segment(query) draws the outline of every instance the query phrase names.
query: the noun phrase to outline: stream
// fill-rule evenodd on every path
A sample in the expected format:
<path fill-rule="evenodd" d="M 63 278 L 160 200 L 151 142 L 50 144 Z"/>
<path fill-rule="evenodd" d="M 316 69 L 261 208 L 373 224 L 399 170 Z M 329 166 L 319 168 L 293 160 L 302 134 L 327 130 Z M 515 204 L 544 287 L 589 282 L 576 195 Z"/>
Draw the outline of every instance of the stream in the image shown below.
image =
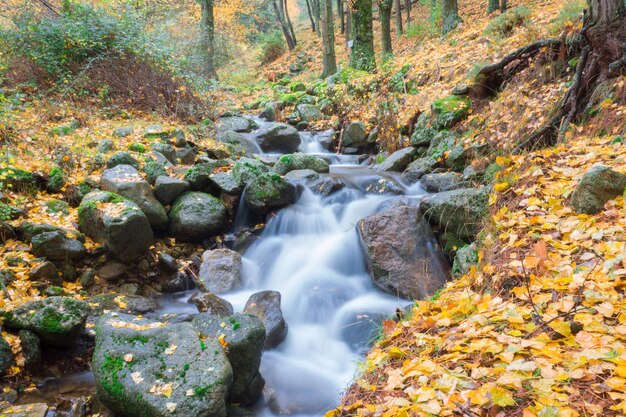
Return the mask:
<path fill-rule="evenodd" d="M 322 157 L 330 163 L 330 174 L 320 174 L 320 178 L 335 178 L 345 183 L 345 187 L 327 196 L 316 195 L 306 185 L 297 203 L 281 210 L 271 217 L 261 235 L 243 254 L 243 287 L 240 291 L 219 295 L 231 302 L 236 311 L 242 311 L 249 296 L 258 291 L 273 290 L 281 293 L 283 313 L 289 328 L 287 339 L 275 349 L 264 351 L 261 372 L 266 381 L 265 394 L 255 409 L 255 414 L 262 417 L 275 415 L 318 416 L 339 404 L 341 395 L 355 375 L 358 362 L 378 335 L 380 321 L 411 302 L 384 293 L 375 288 L 366 270 L 355 227 L 360 220 L 379 211 L 384 203 L 403 194 L 406 199 L 417 201 L 426 194 L 419 185 L 405 186 L 398 176 L 377 173 L 366 165 L 359 165 L 360 156 L 340 155 L 325 150 L 321 141 L 325 136 L 302 131 L 300 151 Z M 193 291 L 165 296 L 158 301 L 162 309 L 157 313 L 198 313 L 195 305 L 187 301 Z M 235 229 L 245 223 L 245 207 L 240 209 Z M 254 119 L 262 127 L 266 122 Z M 265 159 L 278 156 L 264 154 Z"/>

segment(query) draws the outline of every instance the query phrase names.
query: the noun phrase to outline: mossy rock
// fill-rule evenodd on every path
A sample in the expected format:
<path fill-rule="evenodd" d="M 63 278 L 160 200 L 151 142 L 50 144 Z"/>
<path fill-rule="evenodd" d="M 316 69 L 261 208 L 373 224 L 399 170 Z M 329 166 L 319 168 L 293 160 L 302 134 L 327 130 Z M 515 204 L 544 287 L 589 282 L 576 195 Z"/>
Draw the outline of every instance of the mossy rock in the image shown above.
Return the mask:
<path fill-rule="evenodd" d="M 139 168 L 139 163 L 130 153 L 126 152 L 120 152 L 115 154 L 108 159 L 106 163 L 107 168 L 112 168 L 119 165 L 130 165 L 137 169 Z"/>
<path fill-rule="evenodd" d="M 199 192 L 187 192 L 176 199 L 169 213 L 170 225 L 170 234 L 178 240 L 186 242 L 194 242 L 209 238 L 225 230 L 228 225 L 228 219 L 226 207 L 220 200 L 208 194 Z"/>
<path fill-rule="evenodd" d="M 309 169 L 319 173 L 329 173 L 329 166 L 328 162 L 321 158 L 313 155 L 299 153 L 290 154 L 281 156 L 274 167 L 274 171 L 280 175 L 284 175 L 295 170 L 300 170 Z"/>
<path fill-rule="evenodd" d="M 61 200 L 55 199 L 45 202 L 46 210 L 47 212 L 52 213 L 58 213 L 66 215 L 69 215 L 69 206 L 67 202 Z"/>
<path fill-rule="evenodd" d="M 49 193 L 60 193 L 63 189 L 66 182 L 66 177 L 61 167 L 55 167 L 48 173 L 47 189 Z"/>
<path fill-rule="evenodd" d="M 232 173 L 235 180 L 240 186 L 245 186 L 260 175 L 269 171 L 269 167 L 259 160 L 248 158 L 240 158 L 234 165 L 232 169 Z"/>
<path fill-rule="evenodd" d="M 9 166 L 9 167 L 0 168 L 0 181 L 4 186 L 8 186 L 19 191 L 26 189 L 34 189 L 38 188 L 38 180 L 31 172 L 21 169 Z"/>
<path fill-rule="evenodd" d="M 267 213 L 273 210 L 279 209 L 296 202 L 297 198 L 297 191 L 295 186 L 287 181 L 279 175 L 275 173 L 263 173 L 247 185 L 244 191 L 245 197 L 245 201 L 253 212 L 261 214 Z"/>
<path fill-rule="evenodd" d="M 477 264 L 479 259 L 478 256 L 478 252 L 475 243 L 471 245 L 466 245 L 458 249 L 455 255 L 453 264 L 452 271 L 455 277 L 459 277 L 464 275 L 468 273 L 473 265 Z"/>
<path fill-rule="evenodd" d="M 154 184 L 159 176 L 167 176 L 168 174 L 166 167 L 161 163 L 153 160 L 149 160 L 144 164 L 142 171 L 146 175 L 146 179 L 150 184 Z"/>
<path fill-rule="evenodd" d="M 132 152 L 134 152 L 142 154 L 146 153 L 148 149 L 147 148 L 146 146 L 140 143 L 133 143 L 128 146 L 128 150 Z"/>
<path fill-rule="evenodd" d="M 199 191 L 212 193 L 216 192 L 213 182 L 211 181 L 211 177 L 216 169 L 227 164 L 223 161 L 214 160 L 216 161 L 205 162 L 197 164 L 192 167 L 185 173 L 184 178 L 185 181 L 189 182 L 192 191 Z"/>
<path fill-rule="evenodd" d="M 468 116 L 471 110 L 471 100 L 465 97 L 451 95 L 447 97 L 434 101 L 431 106 L 432 111 L 436 118 L 436 122 L 439 127 L 443 129 L 450 128 Z"/>

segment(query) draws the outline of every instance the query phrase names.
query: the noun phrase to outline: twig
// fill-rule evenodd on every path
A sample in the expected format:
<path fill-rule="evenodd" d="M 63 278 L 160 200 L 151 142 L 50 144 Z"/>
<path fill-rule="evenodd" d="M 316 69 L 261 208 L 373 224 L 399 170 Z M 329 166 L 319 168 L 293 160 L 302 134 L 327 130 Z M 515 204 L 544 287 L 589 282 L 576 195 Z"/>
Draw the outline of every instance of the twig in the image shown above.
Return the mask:
<path fill-rule="evenodd" d="M 538 320 L 540 320 L 543 324 L 543 320 L 532 298 L 532 296 L 530 288 L 530 277 L 527 273 L 525 269 L 523 258 L 522 257 L 521 263 L 524 276 L 525 284 L 530 303 L 533 309 Z"/>
<path fill-rule="evenodd" d="M 461 404 L 457 402 L 454 402 L 454 403 L 460 412 L 464 415 L 470 417 L 479 417 L 478 415 L 474 413 L 466 407 Z"/>

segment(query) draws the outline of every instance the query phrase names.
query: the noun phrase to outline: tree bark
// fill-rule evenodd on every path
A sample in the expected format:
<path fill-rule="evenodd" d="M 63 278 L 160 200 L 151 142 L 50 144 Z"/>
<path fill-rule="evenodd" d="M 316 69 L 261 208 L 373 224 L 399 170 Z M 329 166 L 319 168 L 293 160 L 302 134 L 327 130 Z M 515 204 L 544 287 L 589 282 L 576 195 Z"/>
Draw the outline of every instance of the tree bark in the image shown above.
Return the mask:
<path fill-rule="evenodd" d="M 306 2 L 307 10 L 313 32 L 315 33 L 316 32 L 316 28 L 315 23 L 312 12 L 311 3 L 310 5 L 310 0 L 306 0 Z"/>
<path fill-rule="evenodd" d="M 289 49 L 290 50 L 294 50 L 296 45 L 296 40 L 292 37 L 284 15 L 283 8 L 282 0 L 272 0 L 272 4 L 274 8 L 277 19 L 279 23 Z M 280 7 L 278 6 L 280 2 Z"/>
<path fill-rule="evenodd" d="M 317 33 L 319 35 L 321 35 L 321 23 L 320 25 L 321 17 L 321 10 L 320 1 L 324 1 L 322 0 L 311 0 L 312 2 L 312 9 L 316 27 Z"/>
<path fill-rule="evenodd" d="M 378 4 L 381 20 L 381 27 L 382 43 L 383 55 L 385 58 L 393 53 L 392 49 L 391 28 L 391 15 L 393 4 L 393 0 L 378 0 Z"/>
<path fill-rule="evenodd" d="M 489 0 L 488 7 L 488 14 L 490 14 L 499 9 L 500 7 L 500 0 Z"/>
<path fill-rule="evenodd" d="M 446 34 L 455 29 L 460 22 L 460 19 L 458 13 L 458 4 L 457 0 L 442 0 L 442 10 L 443 24 L 442 33 Z"/>
<path fill-rule="evenodd" d="M 411 0 L 405 0 L 406 17 L 406 21 L 407 27 L 411 22 Z"/>
<path fill-rule="evenodd" d="M 403 24 L 401 6 L 401 1 L 399 0 L 394 0 L 395 9 L 396 15 L 395 14 L 396 32 L 397 36 L 399 36 L 403 34 Z"/>
<path fill-rule="evenodd" d="M 340 26 L 341 34 L 345 34 L 346 29 L 345 24 L 346 26 L 345 18 L 344 5 L 343 0 L 337 0 L 337 11 L 340 22 Z"/>
<path fill-rule="evenodd" d="M 334 43 L 335 45 L 334 26 L 332 0 L 323 0 L 322 9 L 322 28 L 323 50 L 323 72 L 322 77 L 324 78 L 334 74 L 337 72 L 337 68 L 336 61 Z"/>
<path fill-rule="evenodd" d="M 297 44 L 297 40 L 296 36 L 290 17 L 288 9 L 287 0 L 284 0 L 284 11 L 286 19 L 290 34 L 293 40 L 294 40 L 294 44 Z"/>
<path fill-rule="evenodd" d="M 346 30 L 345 32 L 346 36 L 346 40 L 349 42 L 352 38 L 352 16 L 350 8 L 348 2 L 346 10 Z"/>
<path fill-rule="evenodd" d="M 372 0 L 352 0 L 349 2 L 352 21 L 352 39 L 353 43 L 350 58 L 350 67 L 360 70 L 369 71 L 374 71 L 376 67 L 373 37 L 373 19 Z"/>
<path fill-rule="evenodd" d="M 204 56 L 204 62 L 203 69 L 206 77 L 217 80 L 217 73 L 215 69 L 214 28 L 215 28 L 214 9 L 214 0 L 202 0 L 201 3 L 202 16 L 201 21 L 201 45 Z"/>
<path fill-rule="evenodd" d="M 501 12 L 505 12 L 507 9 L 507 0 L 501 0 L 500 7 Z"/>

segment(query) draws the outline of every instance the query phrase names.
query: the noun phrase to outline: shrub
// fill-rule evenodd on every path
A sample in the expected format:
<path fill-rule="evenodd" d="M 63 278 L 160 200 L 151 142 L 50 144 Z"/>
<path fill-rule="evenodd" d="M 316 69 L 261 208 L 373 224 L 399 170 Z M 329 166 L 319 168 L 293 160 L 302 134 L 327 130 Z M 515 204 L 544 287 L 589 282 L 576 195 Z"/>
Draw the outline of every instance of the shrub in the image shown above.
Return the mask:
<path fill-rule="evenodd" d="M 261 64 L 265 65 L 273 62 L 283 55 L 286 51 L 285 43 L 281 34 L 279 31 L 274 31 L 265 35 L 260 38 L 260 47 L 261 49 L 258 58 Z"/>
<path fill-rule="evenodd" d="M 430 19 L 426 20 L 421 20 L 414 22 L 410 23 L 406 29 L 406 35 L 408 38 L 415 39 L 419 41 L 439 35 L 439 30 L 436 24 Z"/>
<path fill-rule="evenodd" d="M 524 25 L 527 23 L 531 15 L 531 10 L 523 6 L 519 6 L 512 9 L 510 9 L 490 21 L 485 30 L 485 34 L 497 37 L 508 37 L 516 27 Z"/>

